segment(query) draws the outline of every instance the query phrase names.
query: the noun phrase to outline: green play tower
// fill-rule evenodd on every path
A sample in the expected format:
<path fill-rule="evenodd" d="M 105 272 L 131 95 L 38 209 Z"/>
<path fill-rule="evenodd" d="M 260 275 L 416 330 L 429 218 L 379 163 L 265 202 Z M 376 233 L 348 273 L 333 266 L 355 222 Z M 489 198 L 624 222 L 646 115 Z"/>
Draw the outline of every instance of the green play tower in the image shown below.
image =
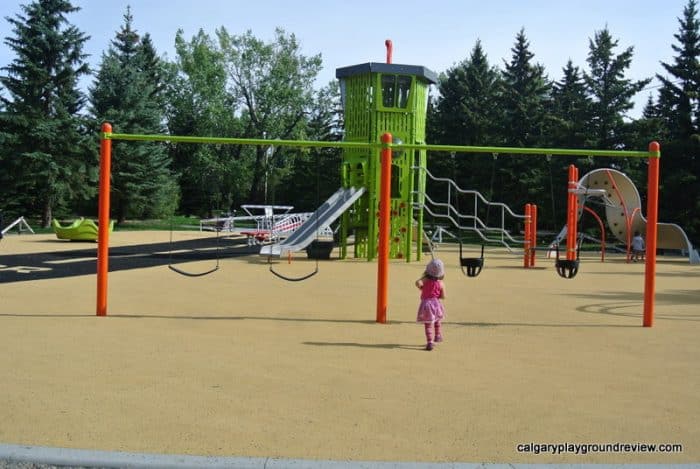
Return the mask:
<path fill-rule="evenodd" d="M 391 43 L 387 40 L 387 63 L 365 63 L 336 69 L 336 76 L 339 80 L 344 114 L 344 141 L 379 143 L 382 134 L 389 132 L 394 138 L 393 144 L 425 144 L 427 106 L 429 86 L 437 82 L 437 74 L 422 66 L 391 64 Z M 371 260 L 377 256 L 378 222 L 378 210 L 380 187 L 380 149 L 371 150 L 348 148 L 343 151 L 341 174 L 343 187 L 365 187 L 365 193 L 342 215 L 340 244 L 342 257 L 347 257 L 348 236 L 354 235 L 354 256 Z M 393 146 L 391 189 L 391 229 L 389 254 L 391 258 L 411 260 L 412 248 L 415 242 L 416 252 L 421 248 L 422 211 L 416 212 L 415 219 L 412 208 L 414 201 L 414 191 L 422 195 L 425 191 L 425 172 L 412 167 L 426 168 L 426 150 L 402 151 L 397 146 Z"/>

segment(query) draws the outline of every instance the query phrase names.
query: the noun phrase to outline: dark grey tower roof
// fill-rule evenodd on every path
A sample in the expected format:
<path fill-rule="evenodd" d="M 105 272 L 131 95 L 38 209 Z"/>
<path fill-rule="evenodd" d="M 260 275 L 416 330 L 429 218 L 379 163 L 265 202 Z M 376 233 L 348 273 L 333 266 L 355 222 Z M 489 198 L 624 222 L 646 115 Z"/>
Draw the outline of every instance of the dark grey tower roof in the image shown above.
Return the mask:
<path fill-rule="evenodd" d="M 378 63 L 370 62 L 367 63 L 343 67 L 336 69 L 336 78 L 343 78 L 366 73 L 389 73 L 413 75 L 430 84 L 437 84 L 437 74 L 431 70 L 423 66 L 396 64 Z"/>

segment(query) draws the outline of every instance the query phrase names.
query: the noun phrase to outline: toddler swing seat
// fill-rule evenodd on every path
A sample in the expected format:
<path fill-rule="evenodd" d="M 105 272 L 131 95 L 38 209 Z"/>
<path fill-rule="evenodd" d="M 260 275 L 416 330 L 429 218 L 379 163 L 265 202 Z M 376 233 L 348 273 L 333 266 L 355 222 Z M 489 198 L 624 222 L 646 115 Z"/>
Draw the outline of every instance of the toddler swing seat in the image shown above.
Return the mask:
<path fill-rule="evenodd" d="M 579 263 L 580 241 L 576 253 L 576 259 L 572 260 L 560 259 L 559 252 L 559 243 L 556 244 L 556 255 L 555 266 L 556 270 L 560 277 L 570 279 L 574 278 L 577 274 L 579 269 Z"/>
<path fill-rule="evenodd" d="M 463 244 L 460 239 L 460 266 L 462 270 L 463 274 L 469 277 L 475 277 L 479 275 L 483 267 L 484 261 L 484 244 L 481 245 L 481 254 L 479 258 L 471 257 L 463 258 Z"/>

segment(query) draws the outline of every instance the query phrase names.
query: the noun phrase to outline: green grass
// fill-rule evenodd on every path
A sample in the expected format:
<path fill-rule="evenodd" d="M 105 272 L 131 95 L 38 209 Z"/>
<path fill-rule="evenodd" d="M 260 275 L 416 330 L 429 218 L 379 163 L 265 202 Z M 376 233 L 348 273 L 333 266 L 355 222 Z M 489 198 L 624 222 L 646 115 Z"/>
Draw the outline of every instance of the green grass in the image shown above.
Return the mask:
<path fill-rule="evenodd" d="M 195 217 L 181 216 L 175 216 L 171 218 L 142 220 L 128 220 L 119 225 L 115 224 L 115 231 L 135 231 L 158 230 L 170 230 L 171 228 L 175 230 L 199 230 L 199 218 Z M 36 234 L 42 234 L 53 233 L 53 229 L 49 227 L 44 228 L 40 226 L 40 221 L 37 219 L 29 219 L 28 222 Z M 74 217 L 59 217 L 58 219 L 63 225 L 81 217 L 76 216 Z M 84 217 L 91 218 L 97 222 L 97 217 Z M 16 233 L 16 229 L 10 231 Z"/>
<path fill-rule="evenodd" d="M 168 230 L 172 229 L 177 230 L 199 230 L 199 223 L 200 219 L 195 217 L 181 216 L 173 216 L 175 217 L 164 219 L 134 220 L 128 220 L 119 225 L 115 225 L 115 230 L 122 231 L 135 231 L 158 230 Z"/>

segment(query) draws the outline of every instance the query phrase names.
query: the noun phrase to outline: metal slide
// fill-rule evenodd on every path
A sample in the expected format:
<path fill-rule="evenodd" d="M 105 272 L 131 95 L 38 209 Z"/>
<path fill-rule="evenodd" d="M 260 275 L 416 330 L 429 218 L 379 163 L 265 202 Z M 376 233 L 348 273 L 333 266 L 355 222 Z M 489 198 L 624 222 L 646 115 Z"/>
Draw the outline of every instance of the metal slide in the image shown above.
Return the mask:
<path fill-rule="evenodd" d="M 606 217 L 608 226 L 613 235 L 625 245 L 628 241 L 628 229 L 632 236 L 636 230 L 643 234 L 645 233 L 647 220 L 642 214 L 641 198 L 636 187 L 629 177 L 620 171 L 608 168 L 603 168 L 591 171 L 582 177 L 579 182 L 580 187 L 588 189 L 602 189 L 606 192 L 604 198 Z M 685 232 L 679 225 L 670 223 L 658 223 L 657 248 L 680 250 L 688 255 L 691 264 L 700 264 L 700 257 L 690 242 Z M 579 217 L 581 216 L 583 203 L 587 197 L 591 199 L 592 195 L 579 195 Z M 628 227 L 627 216 L 631 221 Z"/>
<path fill-rule="evenodd" d="M 290 252 L 295 252 L 306 248 L 309 244 L 315 240 L 346 210 L 364 193 L 365 189 L 351 187 L 349 188 L 341 188 L 326 201 L 295 231 L 287 238 L 280 243 L 276 244 L 266 245 L 261 248 L 260 255 L 281 256 L 287 255 Z"/>

